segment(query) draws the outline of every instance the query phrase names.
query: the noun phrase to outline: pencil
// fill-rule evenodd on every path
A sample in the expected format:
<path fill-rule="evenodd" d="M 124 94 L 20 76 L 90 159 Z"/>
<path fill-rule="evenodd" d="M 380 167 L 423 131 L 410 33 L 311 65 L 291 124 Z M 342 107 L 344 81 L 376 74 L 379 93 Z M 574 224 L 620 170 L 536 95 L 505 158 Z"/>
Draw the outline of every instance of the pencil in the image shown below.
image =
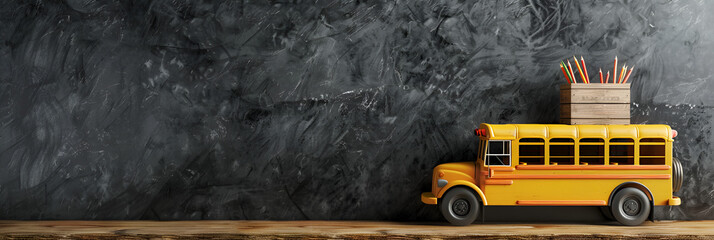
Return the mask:
<path fill-rule="evenodd" d="M 609 70 L 606 75 L 605 83 L 608 83 L 609 81 L 609 79 L 610 75 Z"/>
<path fill-rule="evenodd" d="M 619 83 L 622 84 L 622 80 L 626 79 L 625 78 L 625 73 L 627 73 L 627 66 L 626 64 L 622 64 L 622 67 L 620 69 L 620 76 L 617 78 L 621 78 L 620 79 Z"/>
<path fill-rule="evenodd" d="M 578 68 L 581 78 L 582 79 L 584 83 L 588 83 L 587 79 L 585 77 L 578 61 L 575 56 L 573 56 L 574 58 L 575 64 L 576 62 L 576 67 Z"/>
<path fill-rule="evenodd" d="M 565 63 L 563 63 L 563 67 L 564 67 L 567 74 L 568 74 L 568 78 L 570 79 L 571 83 L 571 84 L 575 84 L 576 83 L 571 72 L 569 70 Z"/>
<path fill-rule="evenodd" d="M 565 76 L 566 74 L 563 67 L 562 68 L 562 64 L 561 62 L 559 66 L 561 67 L 562 74 L 563 73 Z M 566 81 L 570 82 L 569 81 L 569 80 L 566 76 Z"/>
<path fill-rule="evenodd" d="M 571 76 L 571 81 L 572 79 L 573 83 L 577 83 L 576 79 L 575 78 L 574 73 L 572 69 L 572 67 L 568 59 L 567 61 L 568 65 L 568 69 Z"/>
<path fill-rule="evenodd" d="M 571 82 L 568 75 L 565 70 L 563 62 L 561 60 L 560 67 L 561 69 L 563 74 L 564 74 L 565 77 L 567 82 L 570 84 L 571 84 Z"/>
<path fill-rule="evenodd" d="M 613 77 L 613 83 L 617 83 L 617 62 L 618 60 L 616 55 L 614 62 Z"/>
<path fill-rule="evenodd" d="M 624 63 L 623 66 L 621 69 L 620 77 L 619 78 L 619 82 L 617 82 L 621 84 L 624 77 L 625 72 L 627 67 L 626 66 Z"/>
<path fill-rule="evenodd" d="M 603 77 L 601 69 L 600 68 L 599 73 L 600 82 L 602 85 L 603 81 Z"/>
<path fill-rule="evenodd" d="M 584 73 L 587 83 L 590 83 L 589 77 L 585 62 L 583 57 L 581 55 L 581 60 Z"/>
<path fill-rule="evenodd" d="M 626 83 L 628 80 L 634 68 L 634 66 L 631 68 L 630 68 L 623 82 L 624 83 Z"/>

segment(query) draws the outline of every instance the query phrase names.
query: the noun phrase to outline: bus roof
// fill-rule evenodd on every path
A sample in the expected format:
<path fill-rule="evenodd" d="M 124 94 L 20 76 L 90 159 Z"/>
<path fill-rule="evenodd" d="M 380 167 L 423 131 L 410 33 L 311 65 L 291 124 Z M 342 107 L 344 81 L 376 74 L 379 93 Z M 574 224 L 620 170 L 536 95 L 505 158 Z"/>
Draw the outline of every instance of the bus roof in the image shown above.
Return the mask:
<path fill-rule="evenodd" d="M 645 138 L 663 138 L 670 141 L 672 140 L 672 129 L 667 125 L 576 125 L 554 124 L 492 124 L 482 123 L 479 129 L 486 129 L 486 134 L 488 138 L 511 140 L 522 138 L 571 138 L 575 139 L 584 138 L 601 138 L 605 139 L 612 138 L 630 138 L 634 139 Z"/>

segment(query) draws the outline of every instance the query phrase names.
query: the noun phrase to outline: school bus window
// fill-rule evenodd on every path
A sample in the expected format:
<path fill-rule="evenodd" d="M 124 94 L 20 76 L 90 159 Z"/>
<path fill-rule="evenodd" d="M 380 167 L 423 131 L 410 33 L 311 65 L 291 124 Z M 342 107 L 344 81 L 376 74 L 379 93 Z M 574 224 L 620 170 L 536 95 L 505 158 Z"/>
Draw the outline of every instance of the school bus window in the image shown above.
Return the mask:
<path fill-rule="evenodd" d="M 579 163 L 582 165 L 604 165 L 605 161 L 604 139 L 596 138 L 584 138 L 579 141 Z"/>
<path fill-rule="evenodd" d="M 550 140 L 549 146 L 550 154 L 549 153 L 550 158 L 549 161 L 551 165 L 575 165 L 574 156 L 574 140 L 569 138 L 554 138 Z"/>
<path fill-rule="evenodd" d="M 519 142 L 524 143 L 524 142 L 529 143 L 543 143 L 544 141 L 543 139 L 539 138 L 523 138 L 519 140 Z"/>
<path fill-rule="evenodd" d="M 664 139 L 654 138 L 644 138 L 640 140 L 640 165 L 661 165 L 665 164 L 665 143 Z"/>
<path fill-rule="evenodd" d="M 519 141 L 519 164 L 536 165 L 541 165 L 545 164 L 545 152 L 544 139 L 536 138 L 524 138 Z"/>
<path fill-rule="evenodd" d="M 486 157 L 486 165 L 495 166 L 510 166 L 511 164 L 510 151 L 511 149 L 509 140 L 489 140 L 488 143 Z"/>
<path fill-rule="evenodd" d="M 610 165 L 634 165 L 634 140 L 626 138 L 616 138 L 610 140 L 610 148 L 609 152 L 610 156 Z"/>
<path fill-rule="evenodd" d="M 552 143 L 572 143 L 575 141 L 571 138 L 554 138 L 549 141 Z"/>

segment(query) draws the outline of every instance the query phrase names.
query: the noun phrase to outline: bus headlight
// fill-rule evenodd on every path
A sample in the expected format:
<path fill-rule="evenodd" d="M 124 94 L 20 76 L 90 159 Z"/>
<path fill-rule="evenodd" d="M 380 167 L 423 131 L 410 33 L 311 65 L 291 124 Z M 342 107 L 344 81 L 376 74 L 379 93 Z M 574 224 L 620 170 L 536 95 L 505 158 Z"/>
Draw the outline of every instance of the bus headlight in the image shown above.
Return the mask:
<path fill-rule="evenodd" d="M 444 179 L 438 179 L 437 182 L 437 186 L 439 187 L 443 187 L 447 185 L 448 183 L 448 181 Z"/>

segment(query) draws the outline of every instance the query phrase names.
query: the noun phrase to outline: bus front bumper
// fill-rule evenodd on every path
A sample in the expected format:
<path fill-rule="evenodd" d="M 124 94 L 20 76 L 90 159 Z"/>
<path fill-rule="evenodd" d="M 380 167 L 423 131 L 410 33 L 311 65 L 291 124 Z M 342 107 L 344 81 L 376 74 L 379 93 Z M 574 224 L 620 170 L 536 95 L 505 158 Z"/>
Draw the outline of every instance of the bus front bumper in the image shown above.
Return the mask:
<path fill-rule="evenodd" d="M 421 194 L 421 201 L 426 204 L 437 204 L 437 199 L 432 192 L 425 192 Z"/>
<path fill-rule="evenodd" d="M 679 206 L 681 203 L 681 199 L 678 197 L 673 197 L 669 199 L 668 204 L 668 205 L 675 206 Z"/>

